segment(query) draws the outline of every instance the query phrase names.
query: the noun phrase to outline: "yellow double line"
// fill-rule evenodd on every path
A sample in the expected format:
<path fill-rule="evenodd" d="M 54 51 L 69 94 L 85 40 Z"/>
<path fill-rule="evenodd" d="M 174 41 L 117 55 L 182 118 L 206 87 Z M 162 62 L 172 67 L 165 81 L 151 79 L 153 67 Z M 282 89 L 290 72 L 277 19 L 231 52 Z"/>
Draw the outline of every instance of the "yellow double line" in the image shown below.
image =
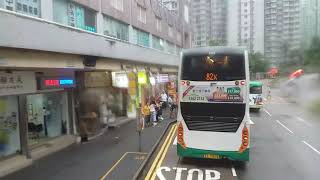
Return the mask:
<path fill-rule="evenodd" d="M 161 165 L 167 152 L 169 147 L 170 147 L 170 143 L 175 135 L 176 135 L 176 130 L 177 126 L 175 123 L 170 130 L 168 135 L 165 140 L 160 150 L 151 166 L 151 167 L 148 172 L 146 178 L 145 176 L 145 180 L 153 180 L 155 179 L 157 170 Z"/>

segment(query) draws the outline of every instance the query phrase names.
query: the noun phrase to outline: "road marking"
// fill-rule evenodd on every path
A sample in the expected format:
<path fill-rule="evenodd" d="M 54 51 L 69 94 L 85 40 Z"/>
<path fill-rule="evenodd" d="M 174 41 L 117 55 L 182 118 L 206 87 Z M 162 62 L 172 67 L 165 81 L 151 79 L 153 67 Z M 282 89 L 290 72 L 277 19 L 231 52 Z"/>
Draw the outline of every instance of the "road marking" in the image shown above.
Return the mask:
<path fill-rule="evenodd" d="M 266 109 L 262 109 L 271 117 L 272 116 Z"/>
<path fill-rule="evenodd" d="M 279 97 L 279 100 L 283 103 L 287 102 L 281 97 Z"/>
<path fill-rule="evenodd" d="M 113 171 L 124 158 L 127 154 L 134 154 L 145 155 L 149 153 L 139 152 L 127 152 L 125 153 L 124 153 L 120 159 L 112 166 L 104 176 L 102 176 L 100 180 L 104 180 L 106 177 L 107 176 Z"/>
<path fill-rule="evenodd" d="M 176 126 L 176 124 L 172 126 L 164 142 L 161 147 L 161 148 L 158 153 L 148 172 L 146 178 L 145 176 L 145 180 L 149 180 L 153 174 L 155 170 L 156 164 L 157 166 L 158 161 L 161 157 L 162 153 L 164 150 L 167 144 L 169 144 L 170 140 L 169 142 L 170 136 L 174 133 L 172 133 Z"/>
<path fill-rule="evenodd" d="M 236 171 L 234 167 L 231 168 L 232 172 L 232 174 L 235 178 L 237 176 Z"/>
<path fill-rule="evenodd" d="M 320 151 L 319 151 L 311 145 L 305 141 L 302 141 L 302 142 L 314 151 L 320 155 Z"/>
<path fill-rule="evenodd" d="M 176 136 L 173 142 L 173 145 L 177 145 L 177 138 Z"/>
<path fill-rule="evenodd" d="M 176 123 L 174 126 L 174 129 L 169 139 L 169 141 L 166 146 L 164 151 L 163 152 L 159 161 L 155 169 L 155 170 L 152 175 L 151 180 L 155 180 L 157 172 L 157 169 L 160 168 L 161 165 L 165 157 L 170 146 L 170 142 L 173 140 L 173 136 L 174 138 L 176 134 L 175 134 L 177 127 Z"/>
<path fill-rule="evenodd" d="M 302 118 L 297 116 L 296 118 L 301 122 L 302 122 L 309 126 L 313 126 L 311 124 Z"/>
<path fill-rule="evenodd" d="M 283 124 L 278 120 L 276 120 L 277 122 L 278 123 L 284 128 L 292 134 L 293 134 L 293 132 Z"/>
<path fill-rule="evenodd" d="M 249 124 L 253 125 L 254 123 L 251 119 L 250 117 L 249 122 Z"/>

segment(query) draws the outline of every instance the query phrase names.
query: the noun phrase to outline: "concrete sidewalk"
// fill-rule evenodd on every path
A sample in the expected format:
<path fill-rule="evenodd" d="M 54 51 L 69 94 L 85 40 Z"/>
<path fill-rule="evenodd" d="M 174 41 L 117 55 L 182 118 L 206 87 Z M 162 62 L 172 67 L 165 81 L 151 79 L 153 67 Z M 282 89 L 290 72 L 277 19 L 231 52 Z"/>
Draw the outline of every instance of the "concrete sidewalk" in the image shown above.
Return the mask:
<path fill-rule="evenodd" d="M 101 136 L 84 144 L 75 144 L 63 150 L 41 159 L 37 160 L 31 165 L 17 172 L 4 177 L 4 179 L 13 180 L 28 179 L 37 180 L 41 180 L 45 179 L 49 180 L 74 179 L 80 180 L 99 179 L 106 174 L 123 155 L 128 152 L 138 152 L 138 134 L 136 131 L 136 121 L 134 120 L 110 130 Z M 141 137 L 142 152 L 148 153 L 157 140 L 165 129 L 167 125 L 173 119 L 166 119 L 154 127 L 149 127 L 143 130 Z M 130 169 L 130 163 L 128 163 L 127 167 L 122 167 L 126 169 Z"/>

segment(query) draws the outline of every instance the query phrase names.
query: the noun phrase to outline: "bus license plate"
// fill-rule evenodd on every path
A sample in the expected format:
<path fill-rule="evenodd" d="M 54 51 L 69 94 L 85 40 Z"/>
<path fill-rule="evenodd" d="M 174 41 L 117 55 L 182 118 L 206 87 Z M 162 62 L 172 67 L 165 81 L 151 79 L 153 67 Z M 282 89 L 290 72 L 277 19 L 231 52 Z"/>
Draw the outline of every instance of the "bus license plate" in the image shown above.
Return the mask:
<path fill-rule="evenodd" d="M 202 156 L 205 158 L 210 159 L 222 159 L 222 156 L 214 154 L 206 154 Z"/>

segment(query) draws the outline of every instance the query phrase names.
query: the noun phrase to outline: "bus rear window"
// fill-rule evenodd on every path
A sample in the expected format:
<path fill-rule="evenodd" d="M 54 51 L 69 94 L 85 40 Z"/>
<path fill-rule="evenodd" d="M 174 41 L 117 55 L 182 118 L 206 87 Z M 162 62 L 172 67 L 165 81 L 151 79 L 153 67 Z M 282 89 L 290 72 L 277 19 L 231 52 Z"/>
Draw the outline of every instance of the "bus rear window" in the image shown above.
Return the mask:
<path fill-rule="evenodd" d="M 185 56 L 183 59 L 181 80 L 199 81 L 226 81 L 241 80 L 245 79 L 245 66 L 244 55 L 226 55 L 220 54 L 218 55 L 213 55 L 191 56 Z"/>
<path fill-rule="evenodd" d="M 262 94 L 262 87 L 250 87 L 250 94 Z"/>

